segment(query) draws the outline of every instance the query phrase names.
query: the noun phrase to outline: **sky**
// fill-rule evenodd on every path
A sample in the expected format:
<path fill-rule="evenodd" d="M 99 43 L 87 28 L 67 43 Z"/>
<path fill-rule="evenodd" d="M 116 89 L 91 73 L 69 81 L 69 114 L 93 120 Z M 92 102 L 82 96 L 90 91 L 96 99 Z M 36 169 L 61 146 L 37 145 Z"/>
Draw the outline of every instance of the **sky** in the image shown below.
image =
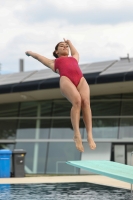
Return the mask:
<path fill-rule="evenodd" d="M 0 0 L 0 65 L 1 69 L 0 74 L 19 73 L 19 59 L 24 59 L 24 71 L 28 71 L 46 69 L 46 67 L 36 60 L 25 55 L 25 51 L 29 50 L 42 55 L 50 59 L 54 59 L 53 54 L 52 54 L 57 43 L 64 40 L 63 38 L 70 40 L 79 52 L 80 58 L 79 64 L 93 63 L 96 62 L 112 60 L 118 60 L 122 57 L 126 57 L 129 53 L 129 57 L 133 57 L 133 0 L 60 0 Z"/>

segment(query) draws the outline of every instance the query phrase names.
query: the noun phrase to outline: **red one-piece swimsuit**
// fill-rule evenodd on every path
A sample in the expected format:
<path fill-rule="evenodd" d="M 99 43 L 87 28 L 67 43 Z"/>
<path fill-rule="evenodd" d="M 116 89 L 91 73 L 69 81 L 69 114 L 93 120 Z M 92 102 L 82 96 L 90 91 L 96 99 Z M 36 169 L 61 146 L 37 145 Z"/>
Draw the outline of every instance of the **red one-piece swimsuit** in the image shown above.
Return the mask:
<path fill-rule="evenodd" d="M 70 79 L 73 84 L 77 87 L 80 81 L 80 80 L 83 76 L 83 75 L 79 67 L 77 60 L 73 57 L 67 57 L 64 56 L 60 57 L 56 59 L 55 60 L 55 73 L 58 68 L 60 76 L 60 77 L 65 76 Z"/>

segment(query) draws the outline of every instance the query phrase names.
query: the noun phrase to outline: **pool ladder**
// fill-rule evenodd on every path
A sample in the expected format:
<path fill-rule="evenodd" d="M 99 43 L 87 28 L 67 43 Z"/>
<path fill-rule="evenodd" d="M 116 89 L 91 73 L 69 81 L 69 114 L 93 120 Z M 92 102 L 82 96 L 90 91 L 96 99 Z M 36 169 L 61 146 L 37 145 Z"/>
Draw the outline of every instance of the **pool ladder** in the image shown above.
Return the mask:
<path fill-rule="evenodd" d="M 133 150 L 131 153 L 131 163 L 130 163 L 132 167 L 132 160 Z M 132 193 L 132 183 L 131 185 L 131 195 Z"/>

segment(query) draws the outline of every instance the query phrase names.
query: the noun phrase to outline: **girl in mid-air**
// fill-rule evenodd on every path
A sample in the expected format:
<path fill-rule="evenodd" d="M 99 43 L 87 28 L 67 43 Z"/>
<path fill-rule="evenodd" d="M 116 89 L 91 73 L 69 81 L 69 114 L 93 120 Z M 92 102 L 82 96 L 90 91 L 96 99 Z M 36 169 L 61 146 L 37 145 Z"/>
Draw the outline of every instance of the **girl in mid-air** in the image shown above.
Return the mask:
<path fill-rule="evenodd" d="M 74 133 L 74 139 L 76 146 L 76 147 L 79 151 L 84 152 L 84 148 L 82 144 L 82 141 L 80 132 L 79 128 L 80 112 L 82 109 L 83 117 L 87 133 L 87 140 L 89 145 L 91 149 L 95 149 L 96 145 L 93 139 L 92 132 L 92 118 L 90 104 L 90 90 L 85 78 L 83 76 L 78 64 L 79 60 L 79 55 L 77 51 L 73 45 L 72 44 L 70 40 L 65 40 L 64 38 L 64 42 L 59 42 L 55 47 L 55 52 L 54 50 L 53 54 L 56 59 L 52 60 L 31 51 L 27 51 L 25 52 L 27 56 L 31 56 L 36 59 L 49 68 L 60 75 L 60 88 L 62 95 L 66 97 L 71 103 L 72 105 L 71 112 L 70 117 L 71 115 L 71 122 L 73 127 Z M 71 55 L 69 58 L 69 50 L 70 48 Z"/>

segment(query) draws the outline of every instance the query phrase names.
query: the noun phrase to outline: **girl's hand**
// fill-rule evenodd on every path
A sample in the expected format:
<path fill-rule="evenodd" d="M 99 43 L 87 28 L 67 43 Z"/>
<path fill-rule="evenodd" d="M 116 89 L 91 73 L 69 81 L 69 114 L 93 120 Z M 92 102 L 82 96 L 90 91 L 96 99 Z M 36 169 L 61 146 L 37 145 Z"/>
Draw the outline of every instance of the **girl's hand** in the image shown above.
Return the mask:
<path fill-rule="evenodd" d="M 24 53 L 28 56 L 30 56 L 30 52 L 32 51 L 27 51 Z"/>
<path fill-rule="evenodd" d="M 63 38 L 64 42 L 68 44 L 69 46 L 70 40 L 65 40 L 67 39 Z"/>

